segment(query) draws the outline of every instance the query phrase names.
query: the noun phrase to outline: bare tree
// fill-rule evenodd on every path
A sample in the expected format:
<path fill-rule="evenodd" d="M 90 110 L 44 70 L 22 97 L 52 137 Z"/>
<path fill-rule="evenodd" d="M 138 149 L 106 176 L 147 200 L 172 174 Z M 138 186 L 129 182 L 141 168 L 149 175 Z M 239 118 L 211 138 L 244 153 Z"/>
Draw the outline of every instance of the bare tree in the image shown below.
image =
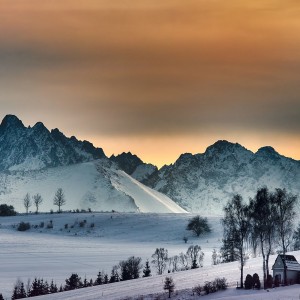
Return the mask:
<path fill-rule="evenodd" d="M 43 199 L 39 193 L 37 193 L 37 194 L 33 196 L 33 200 L 36 207 L 36 213 L 37 215 L 38 211 L 40 205 L 43 201 Z"/>
<path fill-rule="evenodd" d="M 273 198 L 266 187 L 265 187 L 258 190 L 254 199 L 250 199 L 249 207 L 250 209 L 251 223 L 252 227 L 251 232 L 251 237 L 252 243 L 254 247 L 260 246 L 260 250 L 262 255 L 263 261 L 264 287 L 266 287 L 266 281 L 269 274 L 269 258 L 273 250 L 274 241 L 275 237 L 275 231 L 274 220 L 276 219 L 274 207 L 274 203 Z"/>
<path fill-rule="evenodd" d="M 277 189 L 273 195 L 273 199 L 275 206 L 275 220 L 279 238 L 282 249 L 283 256 L 285 257 L 286 252 L 292 237 L 294 224 L 293 223 L 296 214 L 295 209 L 297 202 L 297 196 L 290 194 L 289 195 L 285 189 Z M 283 278 L 285 286 L 287 283 L 287 279 L 286 262 L 283 258 L 284 266 L 284 274 Z"/>
<path fill-rule="evenodd" d="M 243 288 L 243 270 L 245 263 L 245 245 L 250 232 L 249 209 L 247 205 L 243 203 L 243 198 L 238 194 L 233 197 L 232 201 L 231 199 L 224 208 L 225 215 L 223 220 L 222 218 L 222 222 L 224 229 L 224 240 L 228 239 L 228 237 L 232 238 L 235 251 L 239 258 L 240 262 L 240 271 L 241 269 L 240 284 L 241 288 Z"/>
<path fill-rule="evenodd" d="M 26 214 L 28 214 L 29 206 L 30 208 L 32 204 L 31 199 L 29 193 L 27 193 L 24 198 L 23 201 L 24 206 L 26 210 Z"/>
<path fill-rule="evenodd" d="M 58 188 L 58 190 L 56 191 L 53 203 L 54 205 L 58 206 L 58 211 L 60 214 L 61 210 L 61 206 L 65 205 L 66 203 L 66 202 L 63 190 L 62 188 Z"/>
<path fill-rule="evenodd" d="M 185 253 L 181 252 L 179 255 L 179 261 L 181 265 L 181 270 L 188 270 L 190 268 L 189 263 L 189 261 L 187 255 Z"/>
<path fill-rule="evenodd" d="M 168 250 L 163 248 L 157 248 L 152 256 L 153 260 L 152 259 L 152 264 L 156 267 L 158 275 L 164 274 L 163 273 L 166 268 L 168 260 Z"/>
<path fill-rule="evenodd" d="M 199 267 L 198 263 L 199 261 L 200 266 L 202 266 L 202 262 L 204 257 L 204 253 L 201 251 L 201 247 L 198 245 L 191 245 L 188 249 L 186 254 L 189 259 L 191 264 L 191 268 L 194 269 Z"/>

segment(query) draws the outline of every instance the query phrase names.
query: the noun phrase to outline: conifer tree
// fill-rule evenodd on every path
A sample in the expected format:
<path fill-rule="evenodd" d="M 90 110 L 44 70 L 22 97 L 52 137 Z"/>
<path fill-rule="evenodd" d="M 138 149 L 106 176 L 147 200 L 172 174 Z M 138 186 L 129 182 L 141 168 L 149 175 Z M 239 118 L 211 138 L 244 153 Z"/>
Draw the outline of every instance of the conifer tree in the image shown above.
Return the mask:
<path fill-rule="evenodd" d="M 97 285 L 102 285 L 104 280 L 101 272 L 99 270 L 99 272 L 96 279 L 94 283 L 95 287 Z"/>
<path fill-rule="evenodd" d="M 149 260 L 147 260 L 145 266 L 143 270 L 143 277 L 150 277 L 151 275 L 151 269 L 149 264 Z"/>
<path fill-rule="evenodd" d="M 164 286 L 164 290 L 168 290 L 169 294 L 169 298 L 171 297 L 171 293 L 174 292 L 175 286 L 174 282 L 173 281 L 172 277 L 166 277 L 165 279 Z"/>

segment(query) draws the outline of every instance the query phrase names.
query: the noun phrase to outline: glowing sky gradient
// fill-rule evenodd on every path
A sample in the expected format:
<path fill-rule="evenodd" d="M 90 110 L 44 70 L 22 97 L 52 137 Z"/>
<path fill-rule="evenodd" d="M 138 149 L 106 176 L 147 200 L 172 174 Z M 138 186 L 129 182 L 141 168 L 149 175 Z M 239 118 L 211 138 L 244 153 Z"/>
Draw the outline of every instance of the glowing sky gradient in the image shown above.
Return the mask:
<path fill-rule="evenodd" d="M 241 144 L 255 152 L 260 146 L 271 145 L 282 154 L 300 160 L 300 2 L 295 0 L 106 0 L 0 0 L 0 99 L 1 117 L 8 113 L 15 114 L 28 126 L 42 120 L 49 129 L 57 127 L 67 135 L 89 140 L 97 146 L 102 147 L 107 155 L 130 151 L 138 155 L 145 161 L 159 165 L 174 162 L 180 154 L 186 152 L 199 153 L 218 139 L 224 139 Z"/>

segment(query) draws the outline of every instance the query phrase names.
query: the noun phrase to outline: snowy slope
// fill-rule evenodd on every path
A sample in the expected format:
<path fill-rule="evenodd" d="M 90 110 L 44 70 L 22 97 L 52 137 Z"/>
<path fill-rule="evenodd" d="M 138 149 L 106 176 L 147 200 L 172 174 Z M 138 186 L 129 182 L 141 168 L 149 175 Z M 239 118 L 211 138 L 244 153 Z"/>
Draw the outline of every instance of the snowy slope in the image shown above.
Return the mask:
<path fill-rule="evenodd" d="M 299 295 L 299 285 L 286 288 L 280 288 L 267 291 L 241 291 L 234 288 L 239 278 L 239 266 L 237 262 L 211 266 L 211 253 L 214 248 L 219 248 L 222 235 L 222 229 L 219 218 L 213 217 L 207 218 L 213 229 L 211 233 L 199 238 L 191 236 L 185 229 L 188 219 L 192 216 L 185 214 L 137 214 L 102 213 L 98 214 L 46 214 L 0 218 L 0 233 L 1 237 L 0 258 L 0 292 L 6 297 L 11 296 L 13 285 L 18 277 L 26 283 L 28 278 L 41 277 L 49 281 L 53 279 L 59 286 L 72 273 L 76 273 L 82 278 L 96 278 L 98 271 L 110 272 L 112 266 L 132 255 L 143 257 L 143 263 L 150 258 L 156 247 L 164 247 L 169 250 L 169 255 L 174 255 L 186 250 L 190 244 L 197 244 L 201 246 L 205 254 L 204 267 L 199 269 L 172 273 L 177 292 L 172 299 L 198 299 L 193 295 L 191 290 L 194 286 L 219 277 L 225 277 L 230 285 L 228 291 L 208 295 L 203 299 L 297 299 Z M 134 300 L 139 295 L 154 295 L 144 297 L 144 299 L 155 299 L 155 294 L 163 294 L 163 281 L 167 273 L 161 276 L 156 275 L 152 265 L 153 277 L 145 278 L 45 296 L 34 299 L 68 299 L 72 300 L 125 299 L 132 296 Z M 24 232 L 18 232 L 10 226 L 24 220 L 34 225 L 43 221 L 47 224 L 50 219 L 53 223 L 54 229 L 39 228 Z M 262 278 L 262 257 L 248 259 L 243 274 L 258 273 Z M 83 220 L 87 221 L 85 228 L 81 228 L 77 223 Z M 190 238 L 186 245 L 182 240 L 182 235 L 186 235 Z M 292 253 L 300 262 L 300 250 Z M 64 224 L 75 224 L 74 228 L 64 229 Z M 276 255 L 270 257 L 270 266 L 274 263 Z M 91 221 L 95 224 L 95 228 L 90 228 Z"/>
<path fill-rule="evenodd" d="M 144 185 L 138 181 L 133 178 L 123 171 L 117 170 L 110 178 L 113 185 L 116 189 L 121 191 L 133 198 L 137 207 L 138 211 L 143 212 L 179 213 L 185 213 L 187 212 L 169 198 L 166 196 Z"/>
<path fill-rule="evenodd" d="M 222 209 L 228 200 L 230 200 L 234 194 L 238 193 L 242 195 L 246 201 L 251 197 L 254 197 L 256 190 L 261 187 L 266 186 L 271 190 L 279 187 L 284 188 L 297 195 L 300 195 L 300 162 L 280 155 L 272 147 L 264 147 L 253 153 L 240 145 L 224 141 L 219 141 L 207 148 L 206 152 L 202 154 L 184 154 L 173 164 L 169 166 L 165 166 L 153 174 L 143 183 L 167 195 L 182 207 L 191 212 L 200 212 L 206 214 L 222 214 Z"/>
<path fill-rule="evenodd" d="M 118 170 L 112 162 L 105 158 L 101 160 L 53 168 L 23 172 L 4 172 L 0 173 L 0 204 L 5 203 L 13 205 L 17 211 L 24 212 L 23 199 L 26 193 L 30 193 L 32 196 L 37 193 L 41 194 L 44 200 L 40 207 L 40 211 L 56 210 L 58 208 L 53 206 L 53 200 L 55 192 L 59 187 L 63 188 L 66 199 L 66 205 L 62 207 L 65 210 L 82 209 L 86 209 L 90 208 L 97 211 L 112 211 L 110 210 L 133 212 L 137 211 L 144 212 L 152 212 L 163 213 L 170 212 L 179 213 L 186 212 L 166 196 L 154 191 L 138 182 L 122 171 Z M 31 207 L 31 211 L 35 211 L 35 207 Z"/>

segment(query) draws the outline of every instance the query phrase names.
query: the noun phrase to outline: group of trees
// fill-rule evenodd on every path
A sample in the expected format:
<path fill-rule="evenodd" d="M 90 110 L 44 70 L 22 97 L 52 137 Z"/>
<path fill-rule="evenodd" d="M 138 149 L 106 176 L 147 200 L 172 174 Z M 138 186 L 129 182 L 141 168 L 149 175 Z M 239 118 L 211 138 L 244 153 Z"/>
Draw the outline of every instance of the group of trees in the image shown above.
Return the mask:
<path fill-rule="evenodd" d="M 204 254 L 201 250 L 201 247 L 198 245 L 190 245 L 185 253 L 182 252 L 178 255 L 168 257 L 168 250 L 164 248 L 157 248 L 152 256 L 152 263 L 154 267 L 157 271 L 158 276 L 159 275 L 163 274 L 167 269 L 168 273 L 197 268 L 202 267 L 203 264 Z"/>
<path fill-rule="evenodd" d="M 33 205 L 34 205 L 36 209 L 35 213 L 37 214 L 39 210 L 40 205 L 42 204 L 43 200 L 42 196 L 38 193 L 36 194 L 31 198 L 30 194 L 28 192 L 23 199 L 23 204 L 25 208 L 26 212 L 26 214 L 28 214 L 29 208 Z M 60 214 L 61 210 L 61 206 L 65 205 L 66 203 L 66 201 L 63 190 L 62 188 L 58 188 L 58 189 L 55 194 L 53 201 L 53 204 L 57 206 L 58 206 L 58 211 Z"/>
<path fill-rule="evenodd" d="M 52 280 L 50 284 L 46 281 L 42 279 L 35 279 L 32 283 L 28 282 L 26 288 L 22 281 L 18 280 L 15 285 L 12 300 L 64 291 L 86 287 L 112 283 L 140 278 L 140 276 L 145 277 L 151 277 L 151 269 L 149 261 L 148 259 L 144 266 L 140 257 L 131 256 L 126 260 L 122 260 L 116 265 L 112 267 L 111 273 L 110 277 L 106 272 L 99 272 L 95 280 L 91 279 L 87 281 L 86 277 L 83 281 L 77 274 L 73 274 L 65 280 L 65 286 L 62 285 L 58 288 L 56 284 Z M 201 250 L 201 247 L 197 245 L 191 245 L 187 250 L 185 254 L 183 252 L 178 255 L 172 257 L 168 257 L 168 250 L 163 248 L 157 248 L 152 256 L 152 263 L 159 275 L 163 274 L 168 266 L 168 273 L 183 270 L 197 268 L 202 265 L 204 254 Z M 171 277 L 166 277 L 164 289 L 165 288 L 171 293 L 174 289 L 174 284 Z"/>
<path fill-rule="evenodd" d="M 255 253 L 259 250 L 262 256 L 263 262 L 263 266 L 264 284 L 269 274 L 269 257 L 274 251 L 276 246 L 280 248 L 281 253 L 285 255 L 292 239 L 293 231 L 293 222 L 295 215 L 295 209 L 297 202 L 297 197 L 289 193 L 284 189 L 277 189 L 271 193 L 266 186 L 257 190 L 255 197 L 249 201 L 249 204 L 244 203 L 241 195 L 235 195 L 227 204 L 224 208 L 225 215 L 222 221 L 224 228 L 224 234 L 223 245 L 221 249 L 222 256 L 225 262 L 239 260 L 241 273 L 240 280 L 240 286 L 243 287 L 243 269 L 246 259 L 246 249 L 251 247 Z M 283 280 L 286 285 L 286 267 L 284 273 Z"/>

